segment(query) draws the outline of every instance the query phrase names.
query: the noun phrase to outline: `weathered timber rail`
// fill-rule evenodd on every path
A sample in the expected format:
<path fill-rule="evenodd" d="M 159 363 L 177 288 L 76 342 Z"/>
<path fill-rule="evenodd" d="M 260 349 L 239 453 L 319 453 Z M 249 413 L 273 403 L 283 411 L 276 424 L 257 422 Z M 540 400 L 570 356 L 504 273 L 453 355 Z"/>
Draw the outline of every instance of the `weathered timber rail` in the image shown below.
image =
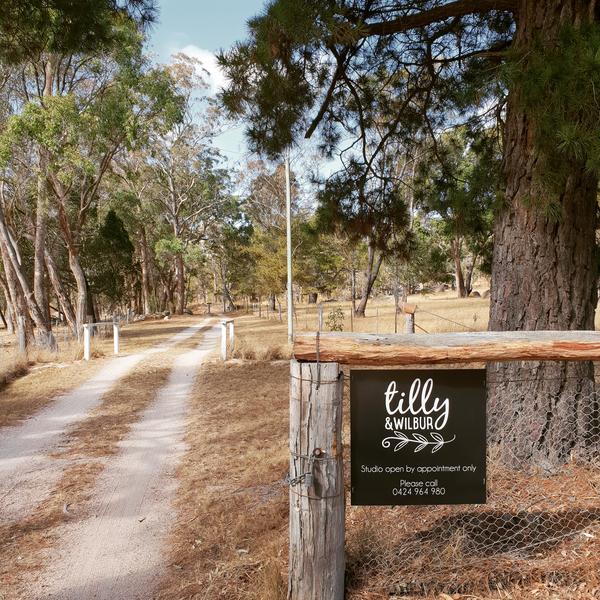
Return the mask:
<path fill-rule="evenodd" d="M 340 364 L 350 364 L 376 366 L 392 366 L 418 364 L 449 364 L 479 362 L 496 362 L 521 360 L 546 361 L 600 361 L 600 331 L 511 331 L 507 332 L 468 332 L 421 335 L 340 333 L 296 333 L 293 349 L 294 358 L 300 362 L 332 362 Z"/>
<path fill-rule="evenodd" d="M 344 516 L 345 506 L 342 434 L 343 372 L 339 365 L 374 366 L 397 366 L 420 364 L 447 364 L 510 361 L 600 361 L 600 331 L 538 331 L 534 332 L 474 332 L 420 335 L 340 333 L 298 333 L 295 338 L 291 366 L 290 406 L 290 550 L 288 600 L 344 600 Z"/>

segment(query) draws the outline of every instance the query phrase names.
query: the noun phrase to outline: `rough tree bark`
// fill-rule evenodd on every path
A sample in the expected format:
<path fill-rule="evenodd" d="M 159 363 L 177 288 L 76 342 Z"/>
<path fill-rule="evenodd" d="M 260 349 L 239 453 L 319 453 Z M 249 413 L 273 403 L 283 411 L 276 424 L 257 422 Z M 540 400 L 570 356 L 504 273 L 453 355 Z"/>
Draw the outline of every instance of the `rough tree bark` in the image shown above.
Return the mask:
<path fill-rule="evenodd" d="M 595 242 L 598 179 L 587 172 L 583 163 L 570 165 L 571 172 L 560 195 L 562 211 L 559 219 L 551 219 L 539 208 L 532 207 L 531 198 L 544 200 L 545 191 L 537 176 L 541 156 L 535 142 L 535 122 L 521 109 L 517 89 L 509 100 L 506 131 L 505 170 L 507 181 L 506 202 L 496 223 L 491 295 L 490 330 L 594 330 L 594 313 L 597 300 Z M 572 456 L 589 453 L 591 444 L 598 444 L 598 404 L 595 397 L 593 363 L 529 363 L 492 364 L 488 368 L 488 393 L 490 440 L 500 446 L 500 454 L 506 463 L 517 464 L 532 461 L 554 469 Z M 536 38 L 551 39 L 566 24 L 578 26 L 594 18 L 595 0 L 535 0 L 522 0 L 518 14 L 515 47 L 527 52 Z"/>

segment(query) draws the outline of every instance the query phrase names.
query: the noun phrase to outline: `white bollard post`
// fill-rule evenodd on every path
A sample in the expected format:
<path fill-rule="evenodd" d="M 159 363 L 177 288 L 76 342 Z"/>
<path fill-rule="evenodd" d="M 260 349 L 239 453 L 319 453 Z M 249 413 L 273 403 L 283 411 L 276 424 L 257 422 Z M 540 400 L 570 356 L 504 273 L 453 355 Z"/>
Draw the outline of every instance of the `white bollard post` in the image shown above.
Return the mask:
<path fill-rule="evenodd" d="M 113 325 L 113 336 L 114 354 L 117 355 L 119 354 L 119 347 L 120 341 L 119 337 L 120 335 L 120 331 L 118 323 L 114 322 Z"/>
<path fill-rule="evenodd" d="M 89 361 L 91 357 L 91 345 L 90 324 L 83 324 L 84 338 L 84 360 Z"/>
<path fill-rule="evenodd" d="M 227 324 L 224 320 L 221 323 L 221 359 L 226 362 L 227 359 Z"/>
<path fill-rule="evenodd" d="M 234 321 L 232 320 L 228 322 L 229 336 L 229 345 L 230 351 L 233 355 L 234 346 L 235 342 L 234 325 Z"/>

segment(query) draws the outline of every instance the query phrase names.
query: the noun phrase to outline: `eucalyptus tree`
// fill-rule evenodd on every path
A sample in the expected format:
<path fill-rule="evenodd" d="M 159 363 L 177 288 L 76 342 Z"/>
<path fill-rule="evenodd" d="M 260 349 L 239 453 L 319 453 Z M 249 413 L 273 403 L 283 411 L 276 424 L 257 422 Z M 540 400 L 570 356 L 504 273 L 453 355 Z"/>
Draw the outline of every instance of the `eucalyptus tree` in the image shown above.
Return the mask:
<path fill-rule="evenodd" d="M 199 242 L 206 237 L 209 226 L 217 216 L 219 207 L 225 202 L 224 191 L 225 172 L 217 166 L 218 158 L 213 149 L 203 143 L 194 124 L 190 122 L 179 127 L 168 136 L 156 141 L 153 145 L 150 166 L 155 182 L 157 193 L 153 200 L 159 205 L 162 216 L 170 227 L 171 247 L 175 261 L 175 278 L 177 286 L 177 299 L 176 312 L 180 314 L 184 312 L 186 291 L 185 286 L 185 265 L 184 256 L 188 245 Z"/>
<path fill-rule="evenodd" d="M 405 138 L 420 133 L 435 139 L 443 128 L 467 121 L 472 127 L 496 127 L 503 140 L 503 198 L 495 222 L 490 317 L 491 330 L 554 329 L 593 329 L 597 294 L 595 239 L 600 150 L 597 142 L 600 124 L 596 90 L 600 84 L 599 6 L 596 0 L 395 0 L 353 0 L 309 1 L 278 0 L 269 2 L 264 13 L 249 22 L 250 37 L 220 58 L 232 83 L 222 98 L 232 112 L 249 116 L 248 136 L 255 147 L 276 155 L 302 135 L 320 134 L 324 149 L 331 153 L 343 139 L 343 128 L 353 125 L 358 146 L 375 120 L 385 113 L 388 136 Z M 593 392 L 593 367 L 590 363 L 533 365 L 511 363 L 490 367 L 490 405 L 500 421 L 513 424 L 509 433 L 498 431 L 495 440 L 506 440 L 505 458 L 539 456 L 553 464 L 563 462 L 574 452 L 586 452 L 594 419 L 578 419 L 576 414 L 598 415 Z M 526 394 L 537 410 L 529 416 L 518 399 Z M 567 432 L 563 426 L 567 415 L 575 425 Z M 370 159 L 365 155 L 364 170 L 370 169 Z"/>
<path fill-rule="evenodd" d="M 287 243 L 286 238 L 286 182 L 285 169 L 281 163 L 272 167 L 262 161 L 250 161 L 246 165 L 239 184 L 244 191 L 244 213 L 253 225 L 252 247 L 251 251 L 254 257 L 255 291 L 260 297 L 268 296 L 271 310 L 276 310 L 277 295 L 282 293 L 286 288 L 287 275 L 286 264 Z M 300 209 L 300 197 L 298 184 L 292 172 L 292 187 L 291 206 L 293 218 L 292 225 L 295 230 L 293 238 L 298 244 L 297 226 Z"/>
<path fill-rule="evenodd" d="M 166 69 L 150 67 L 142 52 L 143 37 L 131 21 L 119 19 L 113 22 L 114 44 L 93 54 L 45 55 L 21 66 L 19 76 L 14 78 L 16 103 L 1 138 L 2 159 L 8 171 L 19 146 L 26 142 L 34 145 L 37 156 L 38 182 L 35 233 L 35 281 L 43 279 L 43 251 L 49 205 L 57 212 L 57 220 L 69 257 L 69 265 L 77 286 L 76 320 L 79 328 L 92 311 L 87 281 L 80 259 L 82 237 L 89 214 L 95 210 L 102 184 L 115 156 L 122 148 L 131 146 L 144 137 L 146 129 L 159 117 L 174 122 L 181 118 L 182 99 L 177 95 L 173 80 Z M 38 306 L 45 294 L 40 290 Z"/>

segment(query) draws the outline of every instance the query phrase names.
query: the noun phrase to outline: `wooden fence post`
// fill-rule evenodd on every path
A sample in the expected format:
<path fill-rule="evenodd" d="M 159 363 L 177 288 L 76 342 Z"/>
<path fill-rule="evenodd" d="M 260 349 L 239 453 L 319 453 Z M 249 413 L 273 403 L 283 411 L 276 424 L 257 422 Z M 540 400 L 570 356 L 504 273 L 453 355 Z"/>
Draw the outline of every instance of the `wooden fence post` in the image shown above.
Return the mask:
<path fill-rule="evenodd" d="M 84 339 L 84 360 L 89 361 L 91 357 L 91 339 L 90 330 L 91 326 L 87 323 L 83 325 Z"/>
<path fill-rule="evenodd" d="M 415 334 L 415 314 L 417 307 L 416 305 L 404 303 L 402 306 L 402 311 L 405 317 L 405 334 Z"/>
<path fill-rule="evenodd" d="M 343 475 L 342 415 L 343 401 L 343 373 L 337 363 L 301 363 L 291 360 L 290 411 L 290 456 L 289 577 L 288 600 L 344 600 L 345 541 L 345 496 Z"/>
<path fill-rule="evenodd" d="M 320 303 L 318 309 L 318 330 L 319 332 L 323 330 L 323 307 L 322 303 Z"/>

